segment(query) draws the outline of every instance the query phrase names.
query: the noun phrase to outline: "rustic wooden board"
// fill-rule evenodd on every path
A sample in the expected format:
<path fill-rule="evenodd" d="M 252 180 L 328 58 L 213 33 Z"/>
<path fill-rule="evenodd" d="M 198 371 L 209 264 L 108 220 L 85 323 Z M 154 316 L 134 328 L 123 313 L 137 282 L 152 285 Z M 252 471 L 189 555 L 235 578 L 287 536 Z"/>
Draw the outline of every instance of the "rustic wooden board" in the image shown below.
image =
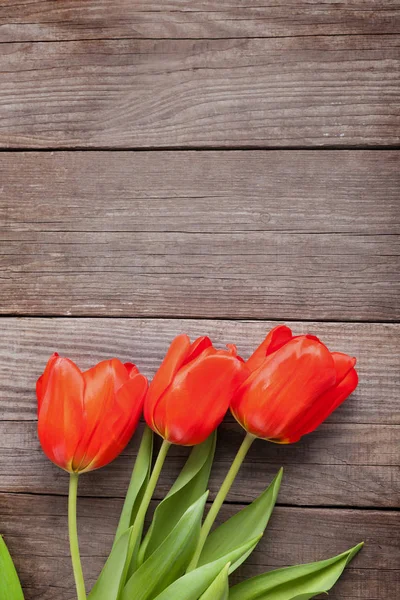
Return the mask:
<path fill-rule="evenodd" d="M 398 227 L 399 153 L 369 151 L 237 152 L 110 152 L 0 153 L 1 180 L 0 219 L 2 223 L 0 312 L 19 314 L 198 316 L 205 317 L 364 320 L 388 320 L 400 318 Z"/>
<path fill-rule="evenodd" d="M 365 511 L 276 507 L 266 534 L 254 553 L 233 577 L 232 582 L 273 568 L 330 557 L 363 540 L 367 543 L 362 551 L 352 563 L 330 596 L 334 600 L 352 600 L 360 598 L 364 600 L 380 600 L 397 597 L 399 592 L 399 557 L 400 521 L 396 512 Z M 71 600 L 73 589 L 67 537 L 66 498 L 42 495 L 0 494 L 0 510 L 3 519 L 2 530 L 16 561 L 26 593 L 26 600 Z M 103 562 L 111 545 L 122 501 L 109 499 L 80 498 L 79 503 L 81 549 L 85 571 L 89 574 L 88 583 L 92 583 Z M 226 520 L 242 506 L 225 505 L 221 511 L 220 520 Z"/>
<path fill-rule="evenodd" d="M 102 359 L 117 356 L 123 360 L 133 360 L 145 374 L 151 378 L 161 361 L 173 337 L 185 330 L 192 338 L 208 333 L 218 347 L 230 342 L 237 343 L 239 351 L 246 358 L 276 323 L 264 321 L 232 321 L 149 319 L 125 319 L 1 318 L 2 343 L 0 349 L 1 420 L 33 420 L 36 416 L 36 404 L 34 390 L 35 381 L 41 373 L 50 354 L 56 350 L 73 359 L 84 369 Z M 319 336 L 333 350 L 346 352 L 357 357 L 360 385 L 349 401 L 344 403 L 330 418 L 331 423 L 358 423 L 384 425 L 388 424 L 399 425 L 398 397 L 399 381 L 399 366 L 398 345 L 400 324 L 303 323 L 295 322 L 290 324 L 295 334 L 310 332 Z"/>
<path fill-rule="evenodd" d="M 47 41 L 111 38 L 204 38 L 306 36 L 369 33 L 398 33 L 400 29 L 400 13 L 398 2 L 394 0 L 352 0 L 342 4 L 332 1 L 321 3 L 316 0 L 309 2 L 268 0 L 250 6 L 246 0 L 201 0 L 194 4 L 186 0 L 164 1 L 161 8 L 159 2 L 119 0 L 117 5 L 111 0 L 85 0 L 84 4 L 71 0 L 56 2 L 45 0 L 25 2 L 22 9 L 19 0 L 0 0 L 0 41 Z"/>
<path fill-rule="evenodd" d="M 292 38 L 192 40 L 109 40 L 33 43 L 3 43 L 0 57 L 1 85 L 0 126 L 0 147 L 111 147 L 115 148 L 194 147 L 232 147 L 367 146 L 394 146 L 399 143 L 399 69 L 398 38 L 394 35 L 330 35 Z"/>
<path fill-rule="evenodd" d="M 251 451 L 249 463 L 251 467 L 242 471 L 237 487 L 232 490 L 230 500 L 237 502 L 251 501 L 265 486 L 282 464 L 286 468 L 280 503 L 323 506 L 396 507 L 400 506 L 400 490 L 398 437 L 400 429 L 398 406 L 399 364 L 397 351 L 400 325 L 375 324 L 292 323 L 292 329 L 297 333 L 309 331 L 321 336 L 331 349 L 347 352 L 358 357 L 360 386 L 350 399 L 340 407 L 320 430 L 293 446 L 281 447 L 259 441 Z M 230 341 L 237 342 L 240 352 L 246 357 L 275 322 L 190 320 L 2 318 L 1 323 L 3 345 L 0 354 L 0 373 L 2 404 L 0 428 L 0 491 L 66 494 L 66 480 L 61 472 L 49 463 L 42 454 L 36 436 L 36 404 L 34 385 L 50 354 L 55 350 L 76 360 L 81 367 L 85 368 L 101 359 L 115 355 L 124 360 L 134 360 L 148 377 L 152 376 L 174 335 L 186 330 L 192 337 L 208 332 L 218 346 Z M 82 493 L 87 495 L 124 496 L 137 446 L 137 435 L 134 441 L 114 464 L 83 479 Z M 212 482 L 216 485 L 222 478 L 242 437 L 240 427 L 228 418 L 222 430 Z M 160 488 L 160 494 L 164 494 L 183 462 L 188 450 L 173 448 Z"/>
<path fill-rule="evenodd" d="M 303 506 L 331 506 L 400 508 L 400 480 L 398 464 L 399 458 L 398 440 L 400 435 L 400 425 L 349 425 L 328 423 L 321 426 L 319 430 L 297 444 L 281 448 L 260 440 L 255 444 L 227 500 L 233 502 L 251 502 L 269 483 L 282 464 L 284 468 L 284 476 L 279 497 L 279 504 Z M 36 422 L 25 422 L 3 421 L 0 425 L 0 492 L 67 494 L 68 480 L 60 470 L 47 460 L 40 448 L 36 432 Z M 87 496 L 124 497 L 126 492 L 141 433 L 141 427 L 132 442 L 119 458 L 111 465 L 82 478 L 80 493 Z M 210 485 L 212 490 L 217 489 L 226 473 L 243 436 L 240 425 L 226 421 L 219 430 L 217 450 Z M 170 451 L 155 498 L 160 499 L 166 494 L 189 453 L 187 448 L 173 447 Z"/>

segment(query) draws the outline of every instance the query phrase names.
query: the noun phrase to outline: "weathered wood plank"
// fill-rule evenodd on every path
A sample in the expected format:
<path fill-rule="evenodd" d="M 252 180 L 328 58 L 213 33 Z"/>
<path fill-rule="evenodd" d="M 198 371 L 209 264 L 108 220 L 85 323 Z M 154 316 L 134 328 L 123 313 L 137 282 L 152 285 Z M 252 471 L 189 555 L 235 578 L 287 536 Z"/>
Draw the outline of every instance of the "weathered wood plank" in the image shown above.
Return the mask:
<path fill-rule="evenodd" d="M 319 431 L 293 446 L 280 447 L 260 442 L 251 451 L 251 467 L 240 474 L 238 486 L 231 491 L 230 500 L 238 502 L 249 501 L 264 488 L 279 466 L 284 465 L 286 475 L 279 502 L 300 505 L 330 505 L 395 507 L 399 505 L 400 493 L 398 438 L 398 356 L 397 351 L 399 325 L 293 323 L 294 332 L 310 331 L 319 335 L 331 348 L 357 355 L 361 384 L 355 393 L 329 420 Z M 116 355 L 125 360 L 134 360 L 150 378 L 161 361 L 170 340 L 179 332 L 186 331 L 193 336 L 208 333 L 219 346 L 229 341 L 237 342 L 241 353 L 246 357 L 274 323 L 221 321 L 102 319 L 7 319 L 1 321 L 3 346 L 0 352 L 1 421 L 0 426 L 0 491 L 66 493 L 66 481 L 61 472 L 50 464 L 41 452 L 36 436 L 34 384 L 51 352 L 57 350 L 74 359 L 84 368 L 102 358 Z M 83 482 L 82 493 L 91 495 L 94 488 L 99 495 L 124 496 L 137 446 L 138 435 L 114 465 L 89 476 Z M 221 480 L 242 438 L 240 427 L 228 419 L 221 431 L 218 454 L 212 482 Z M 165 493 L 183 463 L 187 450 L 173 448 L 159 493 Z M 312 485 L 304 486 L 303 481 L 311 481 Z"/>
<path fill-rule="evenodd" d="M 304 506 L 384 507 L 391 508 L 400 507 L 400 488 L 398 439 L 400 435 L 400 426 L 328 424 L 295 445 L 279 447 L 260 441 L 252 449 L 246 463 L 229 495 L 228 500 L 234 502 L 251 502 L 266 486 L 276 473 L 279 466 L 284 465 L 284 476 L 279 497 L 279 503 Z M 67 494 L 68 481 L 64 474 L 45 457 L 40 448 L 36 432 L 36 422 L 0 422 L 0 492 Z M 112 497 L 124 497 L 130 477 L 141 433 L 141 428 L 129 446 L 113 464 L 82 478 L 80 489 L 82 495 Z M 212 490 L 217 489 L 226 473 L 243 436 L 242 431 L 237 423 L 225 422 L 219 431 L 217 450 L 210 485 Z M 188 455 L 188 448 L 173 447 L 170 451 L 159 485 L 156 498 L 160 499 L 166 494 Z"/>
<path fill-rule="evenodd" d="M 0 57 L 1 85 L 0 146 L 7 147 L 206 147 L 322 146 L 335 144 L 339 146 L 396 145 L 400 142 L 398 105 L 399 84 L 398 37 L 393 35 L 351 36 L 344 35 L 262 39 L 192 40 L 116 40 L 34 43 L 4 43 Z"/>
<path fill-rule="evenodd" d="M 342 551 L 363 539 L 367 544 L 347 570 L 342 580 L 330 595 L 333 600 L 380 600 L 397 597 L 399 590 L 399 520 L 397 512 L 361 511 L 322 509 L 303 509 L 276 507 L 266 535 L 254 553 L 231 581 L 257 574 L 268 569 L 325 558 Z M 3 533 L 17 564 L 26 593 L 26 600 L 36 599 L 45 600 L 65 600 L 71 598 L 72 577 L 69 563 L 65 498 L 30 495 L 0 494 L 0 510 Z M 122 501 L 110 499 L 81 498 L 79 502 L 81 550 L 88 582 L 92 583 L 104 560 L 111 545 Z M 224 506 L 219 520 L 224 520 L 239 510 L 241 506 Z"/>
<path fill-rule="evenodd" d="M 128 232 L 243 233 L 255 231 L 270 232 L 376 234 L 394 234 L 400 232 L 398 213 L 398 191 L 400 184 L 400 152 L 396 151 L 276 151 L 218 151 L 108 152 L 5 152 L 0 154 L 1 185 L 0 218 L 4 228 L 18 232 L 96 232 L 103 231 Z"/>
<path fill-rule="evenodd" d="M 3 224 L 0 263 L 2 282 L 0 289 L 1 313 L 87 315 L 238 317 L 358 320 L 392 320 L 400 317 L 398 227 L 399 152 L 233 152 L 53 153 L 1 153 L 0 158 L 2 177 L 0 220 Z"/>
<path fill-rule="evenodd" d="M 315 1 L 310 2 L 267 0 L 259 4 L 250 5 L 244 0 L 203 0 L 194 4 L 185 0 L 171 0 L 163 3 L 161 9 L 159 2 L 120 0 L 117 4 L 111 0 L 95 0 L 54 2 L 47 0 L 37 0 L 24 3 L 23 8 L 18 0 L 0 0 L 0 41 L 49 41 L 110 38 L 203 38 L 301 36 L 318 35 L 396 33 L 400 31 L 400 11 L 396 0 L 352 0 L 342 4 L 332 1 L 322 3 Z"/>
<path fill-rule="evenodd" d="M 50 354 L 56 350 L 76 360 L 81 368 L 87 368 L 99 360 L 113 356 L 126 360 L 133 360 L 148 377 L 152 377 L 159 365 L 172 338 L 183 330 L 193 337 L 200 335 L 209 334 L 217 346 L 230 342 L 237 343 L 240 353 L 246 358 L 276 323 L 265 321 L 230 321 L 150 319 L 123 319 L 1 318 L 2 343 L 0 351 L 1 419 L 6 420 L 28 420 L 37 418 L 34 385 Z M 319 336 L 333 350 L 346 352 L 357 357 L 360 385 L 349 401 L 344 403 L 331 417 L 330 423 L 400 424 L 398 407 L 399 371 L 398 343 L 400 326 L 396 324 L 381 324 L 305 323 L 295 322 L 290 325 L 295 333 L 311 332 Z"/>

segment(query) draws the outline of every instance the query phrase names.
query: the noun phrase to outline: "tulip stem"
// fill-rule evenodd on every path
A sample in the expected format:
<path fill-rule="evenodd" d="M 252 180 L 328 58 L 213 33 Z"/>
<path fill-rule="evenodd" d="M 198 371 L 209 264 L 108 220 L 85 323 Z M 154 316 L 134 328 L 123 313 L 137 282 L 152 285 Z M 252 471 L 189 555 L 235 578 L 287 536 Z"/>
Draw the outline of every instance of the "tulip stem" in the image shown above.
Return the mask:
<path fill-rule="evenodd" d="M 148 483 L 136 516 L 131 532 L 128 551 L 127 555 L 126 568 L 128 570 L 130 566 L 135 549 L 138 545 L 139 539 L 142 533 L 145 517 L 157 483 L 171 443 L 163 439 L 163 442 L 161 446 Z M 128 573 L 126 571 L 125 577 Z"/>
<path fill-rule="evenodd" d="M 86 595 L 85 586 L 81 562 L 79 548 L 77 528 L 77 500 L 78 478 L 79 477 L 77 473 L 70 473 L 68 507 L 68 519 L 69 533 L 70 549 L 74 576 L 75 580 L 77 595 L 77 600 L 86 600 Z"/>
<path fill-rule="evenodd" d="M 195 552 L 186 572 L 188 573 L 196 568 L 205 543 L 216 518 L 230 489 L 247 454 L 252 444 L 256 437 L 249 433 L 247 433 L 223 482 L 218 493 L 215 498 L 213 503 L 202 526 L 197 546 Z"/>

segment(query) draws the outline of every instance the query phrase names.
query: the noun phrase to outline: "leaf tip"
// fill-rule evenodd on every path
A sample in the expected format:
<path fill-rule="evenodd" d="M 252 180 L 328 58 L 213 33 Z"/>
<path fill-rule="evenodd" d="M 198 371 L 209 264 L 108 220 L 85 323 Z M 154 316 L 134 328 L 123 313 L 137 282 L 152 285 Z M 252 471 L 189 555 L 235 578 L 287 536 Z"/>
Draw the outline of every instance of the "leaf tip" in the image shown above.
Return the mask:
<path fill-rule="evenodd" d="M 363 547 L 364 545 L 364 541 L 361 542 L 352 548 L 348 551 L 348 557 L 346 563 L 347 564 L 352 560 Z"/>

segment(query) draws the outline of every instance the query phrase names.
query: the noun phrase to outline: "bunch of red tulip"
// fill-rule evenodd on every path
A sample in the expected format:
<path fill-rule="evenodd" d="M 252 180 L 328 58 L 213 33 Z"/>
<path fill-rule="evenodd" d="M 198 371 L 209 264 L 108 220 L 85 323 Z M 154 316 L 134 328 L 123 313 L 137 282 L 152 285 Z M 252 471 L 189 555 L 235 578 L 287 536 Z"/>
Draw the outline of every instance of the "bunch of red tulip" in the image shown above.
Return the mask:
<path fill-rule="evenodd" d="M 143 410 L 146 425 L 111 553 L 88 599 L 94 600 L 226 600 L 309 599 L 331 587 L 360 546 L 328 560 L 269 572 L 229 588 L 229 574 L 239 566 L 256 546 L 265 529 L 276 500 L 282 475 L 281 470 L 265 492 L 251 504 L 210 533 L 213 524 L 248 450 L 256 438 L 283 444 L 293 443 L 320 425 L 355 389 L 358 381 L 354 358 L 331 351 L 313 335 L 294 336 L 287 326 L 279 326 L 272 330 L 247 361 L 238 356 L 235 345 L 228 345 L 226 350 L 217 350 L 207 336 L 192 342 L 183 334 L 174 339 L 150 386 L 134 365 L 114 358 L 83 372 L 69 359 L 53 354 L 37 384 L 39 438 L 44 451 L 51 460 L 70 474 L 69 517 L 70 546 L 78 600 L 87 599 L 79 552 L 76 522 L 77 483 L 79 475 L 109 463 L 122 451 L 132 436 Z M 216 429 L 229 409 L 246 432 L 243 442 L 203 522 L 208 482 L 215 447 Z M 144 535 L 144 522 L 159 475 L 171 444 L 194 446 L 186 464 L 167 496 L 158 506 L 149 529 Z M 153 431 L 163 439 L 156 461 L 152 467 Z"/>

